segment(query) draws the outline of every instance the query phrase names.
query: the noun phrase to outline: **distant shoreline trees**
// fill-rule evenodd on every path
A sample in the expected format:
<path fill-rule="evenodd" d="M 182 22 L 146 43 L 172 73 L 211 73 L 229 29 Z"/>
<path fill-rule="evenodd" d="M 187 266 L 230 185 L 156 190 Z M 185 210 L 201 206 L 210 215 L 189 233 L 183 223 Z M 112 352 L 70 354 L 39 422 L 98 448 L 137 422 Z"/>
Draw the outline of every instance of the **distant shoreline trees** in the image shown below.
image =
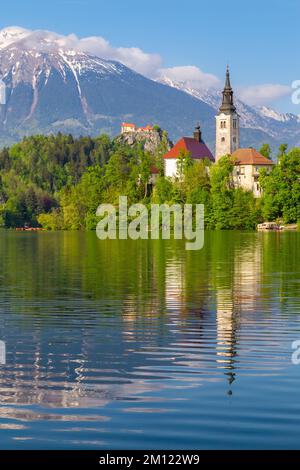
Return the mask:
<path fill-rule="evenodd" d="M 41 226 L 48 230 L 94 230 L 97 224 L 96 210 L 99 204 L 106 203 L 117 204 L 120 195 L 128 197 L 129 203 L 142 202 L 146 204 L 154 203 L 205 204 L 205 228 L 213 230 L 254 230 L 257 224 L 265 220 L 287 223 L 297 223 L 300 219 L 300 149 L 296 148 L 288 151 L 284 144 L 279 147 L 278 162 L 269 174 L 262 170 L 260 176 L 260 183 L 263 190 L 263 198 L 255 199 L 251 193 L 234 187 L 231 180 L 233 162 L 230 157 L 223 156 L 215 166 L 207 161 L 196 162 L 184 154 L 180 161 L 181 176 L 176 181 L 163 177 L 162 149 L 158 148 L 155 156 L 143 150 L 143 145 L 130 146 L 121 144 L 105 135 L 96 138 L 84 137 L 76 139 L 69 135 L 58 134 L 47 136 L 40 135 L 26 138 L 21 142 L 0 151 L 0 222 L 3 227 L 10 228 L 23 227 L 24 225 Z M 153 167 L 157 168 L 159 174 L 152 192 L 147 191 Z M 271 157 L 270 149 L 264 145 L 265 156 Z"/>

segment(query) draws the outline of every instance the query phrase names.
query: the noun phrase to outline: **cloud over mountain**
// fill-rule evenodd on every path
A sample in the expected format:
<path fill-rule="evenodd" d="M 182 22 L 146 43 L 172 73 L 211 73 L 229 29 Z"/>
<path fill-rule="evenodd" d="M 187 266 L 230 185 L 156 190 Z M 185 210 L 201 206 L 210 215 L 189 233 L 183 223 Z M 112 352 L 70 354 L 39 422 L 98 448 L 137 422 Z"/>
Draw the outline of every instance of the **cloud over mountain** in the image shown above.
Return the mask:
<path fill-rule="evenodd" d="M 257 106 L 267 104 L 275 101 L 281 98 L 286 96 L 291 95 L 292 91 L 291 86 L 284 85 L 278 84 L 264 84 L 258 85 L 245 87 L 238 90 L 239 97 L 248 104 Z"/>
<path fill-rule="evenodd" d="M 38 51 L 46 52 L 54 48 L 60 47 L 65 50 L 69 49 L 74 51 L 83 52 L 105 59 L 118 61 L 135 71 L 149 78 L 156 79 L 167 79 L 177 82 L 184 82 L 187 86 L 196 90 L 204 90 L 214 88 L 220 90 L 223 84 L 223 80 L 213 74 L 203 71 L 199 67 L 192 65 L 168 67 L 163 67 L 163 58 L 157 53 L 144 52 L 140 47 L 115 47 L 107 40 L 100 36 L 93 36 L 80 38 L 74 34 L 66 35 L 62 35 L 48 31 L 34 31 L 18 27 L 9 27 L 0 31 L 0 50 L 16 41 L 21 40 L 24 48 L 24 42 L 29 49 L 34 49 Z M 238 90 L 239 97 L 248 104 L 255 105 L 263 105 L 268 104 L 291 93 L 291 87 L 280 84 L 263 84 L 254 86 L 242 87 Z"/>
<path fill-rule="evenodd" d="M 212 74 L 206 73 L 201 70 L 195 66 L 176 66 L 178 67 L 167 68 L 163 68 L 159 70 L 159 78 L 166 78 L 178 82 L 184 82 L 192 88 L 199 89 L 203 89 L 216 88 L 221 86 L 221 82 L 219 78 Z"/>
<path fill-rule="evenodd" d="M 50 31 L 33 31 L 18 27 L 10 27 L 0 31 L 0 49 L 20 40 L 30 49 L 34 49 L 40 52 L 46 52 L 54 48 L 60 47 L 65 50 L 66 49 L 83 52 L 105 59 L 118 61 L 129 67 L 137 72 L 150 77 L 155 76 L 162 65 L 162 57 L 158 54 L 145 52 L 137 47 L 114 47 L 107 40 L 100 36 L 95 36 L 79 38 L 74 34 L 64 36 Z"/>
<path fill-rule="evenodd" d="M 118 134 L 122 120 L 130 120 L 138 124 L 155 123 L 168 130 L 172 139 L 176 139 L 181 135 L 190 135 L 195 124 L 200 119 L 206 141 L 213 150 L 215 139 L 215 115 L 220 106 L 223 83 L 217 76 L 207 73 L 192 65 L 165 68 L 159 55 L 146 53 L 138 48 L 115 48 L 102 37 L 79 38 L 74 35 L 64 36 L 47 31 L 32 31 L 16 27 L 0 31 L 0 78 L 5 83 L 6 98 L 0 108 L 0 141 L 2 145 L 19 140 L 22 136 L 35 133 L 55 133 L 60 131 L 77 135 L 97 135 L 102 131 L 113 135 Z M 242 142 L 244 146 L 259 146 L 266 142 L 275 146 L 283 141 L 298 146 L 300 139 L 299 116 L 288 114 L 281 114 L 269 108 L 257 109 L 236 100 L 243 121 Z M 282 85 L 266 85 L 242 90 L 248 101 L 265 102 L 289 92 L 289 88 Z"/>

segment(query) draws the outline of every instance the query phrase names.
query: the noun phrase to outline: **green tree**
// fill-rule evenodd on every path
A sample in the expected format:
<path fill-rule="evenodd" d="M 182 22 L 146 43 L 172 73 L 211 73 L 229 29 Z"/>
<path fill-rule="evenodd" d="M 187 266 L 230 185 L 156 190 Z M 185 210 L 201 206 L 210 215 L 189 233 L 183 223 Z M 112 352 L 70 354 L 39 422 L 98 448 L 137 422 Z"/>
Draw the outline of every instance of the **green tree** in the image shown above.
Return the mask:
<path fill-rule="evenodd" d="M 300 219 L 300 148 L 295 148 L 288 153 L 282 155 L 278 165 L 274 166 L 270 174 L 263 170 L 260 178 L 260 182 L 263 189 L 262 211 L 265 219 L 273 221 L 278 219 L 282 219 L 284 223 L 297 223 Z"/>
<path fill-rule="evenodd" d="M 154 189 L 151 201 L 153 203 L 159 204 L 170 203 L 172 202 L 172 198 L 173 188 L 174 186 L 172 182 L 169 178 L 167 178 L 160 176 L 157 180 Z"/>
<path fill-rule="evenodd" d="M 230 227 L 229 212 L 233 206 L 233 195 L 232 174 L 234 166 L 232 159 L 229 156 L 225 156 L 220 158 L 216 165 L 212 167 L 210 172 L 211 178 L 211 212 L 208 221 L 208 226 L 218 230 L 227 229 Z"/>
<path fill-rule="evenodd" d="M 269 144 L 263 144 L 259 151 L 264 157 L 270 160 L 271 160 L 272 150 Z"/>
<path fill-rule="evenodd" d="M 286 155 L 288 148 L 288 144 L 281 144 L 279 147 L 278 156 L 277 154 L 278 161 L 282 156 Z"/>

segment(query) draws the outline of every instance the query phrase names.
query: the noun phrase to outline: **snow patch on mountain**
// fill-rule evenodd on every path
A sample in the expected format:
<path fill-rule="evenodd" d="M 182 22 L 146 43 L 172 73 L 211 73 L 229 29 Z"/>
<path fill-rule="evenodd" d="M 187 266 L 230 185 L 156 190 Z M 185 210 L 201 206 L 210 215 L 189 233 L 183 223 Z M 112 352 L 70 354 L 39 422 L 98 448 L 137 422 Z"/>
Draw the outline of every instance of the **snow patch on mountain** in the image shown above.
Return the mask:
<path fill-rule="evenodd" d="M 67 65 L 71 70 L 75 78 L 75 80 L 77 84 L 78 91 L 80 98 L 82 97 L 82 93 L 79 80 L 77 75 L 78 65 L 79 65 L 79 72 L 80 74 L 81 66 L 80 64 L 77 63 L 77 71 L 72 62 L 73 61 L 68 60 L 68 56 L 63 54 L 63 53 L 61 50 L 59 53 L 60 56 Z M 73 58 L 73 54 L 68 54 L 72 56 Z"/>
<path fill-rule="evenodd" d="M 281 122 L 288 122 L 292 120 L 297 120 L 295 121 L 300 122 L 299 116 L 296 115 L 291 113 L 282 113 L 275 111 L 276 110 L 264 106 L 262 107 L 257 108 L 258 112 L 263 116 Z"/>
<path fill-rule="evenodd" d="M 0 49 L 2 49 L 26 37 L 32 33 L 28 30 L 23 28 L 17 27 L 7 27 L 9 28 L 2 29 L 0 32 Z"/>

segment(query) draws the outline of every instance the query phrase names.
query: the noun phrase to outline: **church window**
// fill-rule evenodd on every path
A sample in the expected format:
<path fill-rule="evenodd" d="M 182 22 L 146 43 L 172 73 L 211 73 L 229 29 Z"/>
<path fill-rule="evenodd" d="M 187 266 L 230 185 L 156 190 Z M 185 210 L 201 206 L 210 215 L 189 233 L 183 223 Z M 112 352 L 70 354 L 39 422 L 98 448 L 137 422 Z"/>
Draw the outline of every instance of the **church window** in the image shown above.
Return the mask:
<path fill-rule="evenodd" d="M 236 143 L 236 137 L 233 137 L 233 142 Z"/>
<path fill-rule="evenodd" d="M 236 129 L 237 127 L 237 121 L 235 118 L 233 121 L 233 128 Z"/>
<path fill-rule="evenodd" d="M 225 137 L 222 137 L 221 140 L 221 142 L 225 142 Z"/>

